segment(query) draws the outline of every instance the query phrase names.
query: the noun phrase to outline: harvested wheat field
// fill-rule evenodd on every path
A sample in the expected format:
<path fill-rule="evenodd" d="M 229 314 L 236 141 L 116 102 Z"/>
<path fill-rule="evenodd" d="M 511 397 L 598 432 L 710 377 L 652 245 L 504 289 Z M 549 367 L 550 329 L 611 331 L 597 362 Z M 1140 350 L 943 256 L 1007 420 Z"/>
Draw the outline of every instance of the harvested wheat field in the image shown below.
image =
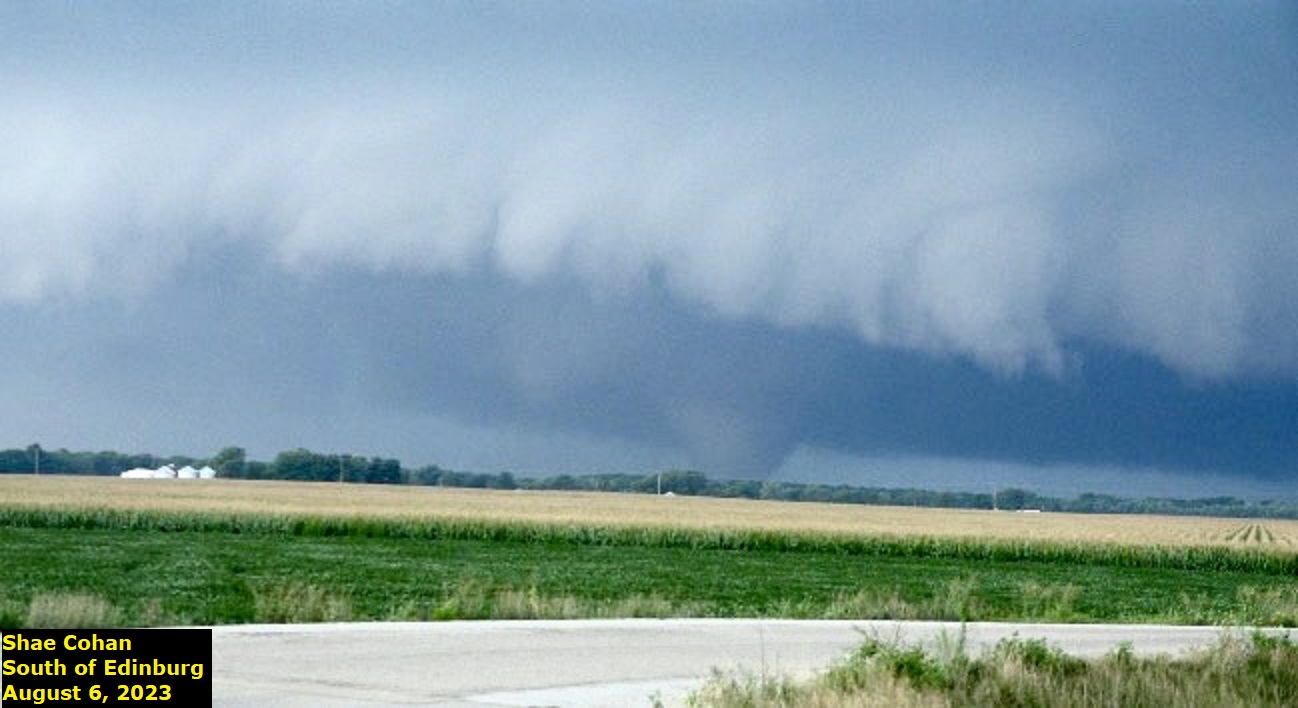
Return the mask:
<path fill-rule="evenodd" d="M 1257 550 L 1293 551 L 1298 540 L 1298 521 L 1166 516 L 1003 512 L 787 502 L 678 496 L 673 497 L 585 492 L 513 491 L 300 482 L 230 480 L 124 480 L 120 478 L 1 476 L 0 507 L 140 510 L 216 514 L 486 521 L 606 527 L 637 527 L 808 533 L 841 536 L 917 536 L 1008 541 L 1045 541 L 1114 545 L 1246 547 Z"/>

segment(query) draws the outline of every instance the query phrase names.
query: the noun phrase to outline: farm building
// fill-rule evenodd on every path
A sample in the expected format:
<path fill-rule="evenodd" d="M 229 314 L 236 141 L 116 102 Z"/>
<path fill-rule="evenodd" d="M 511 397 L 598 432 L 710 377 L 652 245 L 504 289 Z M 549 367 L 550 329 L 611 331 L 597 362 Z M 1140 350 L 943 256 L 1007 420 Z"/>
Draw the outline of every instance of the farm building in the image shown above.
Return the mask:
<path fill-rule="evenodd" d="M 216 471 L 207 465 L 199 470 L 187 465 L 178 470 L 169 464 L 156 469 L 144 468 L 135 468 L 121 473 L 119 477 L 130 479 L 211 479 L 217 476 Z"/>

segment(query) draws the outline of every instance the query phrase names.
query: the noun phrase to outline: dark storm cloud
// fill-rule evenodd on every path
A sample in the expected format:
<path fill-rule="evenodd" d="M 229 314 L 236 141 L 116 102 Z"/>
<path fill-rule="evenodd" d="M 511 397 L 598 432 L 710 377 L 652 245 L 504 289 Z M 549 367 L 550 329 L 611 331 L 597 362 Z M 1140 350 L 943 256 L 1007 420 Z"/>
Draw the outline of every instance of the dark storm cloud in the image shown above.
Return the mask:
<path fill-rule="evenodd" d="M 1019 460 L 1156 465 L 1271 473 L 1293 466 L 1296 439 L 1278 422 L 1293 411 L 1298 358 L 1298 197 L 1298 50 L 1284 5 L 1162 7 L 712 7 L 670 6 L 649 12 L 571 6 L 174 6 L 162 10 L 126 4 L 72 11 L 18 4 L 0 8 L 4 107 L 0 120 L 0 318 L 29 348 L 7 383 L 46 406 L 48 418 L 21 431 L 53 430 L 80 385 L 143 409 L 178 438 L 248 434 L 238 404 L 209 401 L 205 421 L 161 413 L 207 396 L 197 378 L 260 402 L 267 446 L 338 439 L 340 429 L 426 459 L 462 425 L 512 436 L 578 436 L 588 448 L 646 445 L 641 460 L 679 460 L 722 471 L 771 470 L 796 447 Z M 438 427 L 437 443 L 418 441 L 420 426 Z"/>
<path fill-rule="evenodd" d="M 1298 406 L 1293 388 L 1218 384 L 1190 387 L 1156 363 L 1109 351 L 1088 351 L 1084 368 L 1061 378 L 1032 374 L 1011 381 L 957 359 L 934 361 L 873 348 L 838 332 L 720 320 L 690 311 L 657 287 L 596 299 L 574 281 L 519 285 L 497 275 L 381 277 L 361 271 L 334 271 L 307 284 L 271 269 L 244 270 L 256 260 L 237 253 L 203 259 L 185 267 L 165 297 L 126 307 L 41 306 L 38 317 L 20 321 L 27 338 L 11 345 L 4 387 L 61 412 L 66 427 L 98 440 L 115 428 L 128 440 L 197 439 L 213 448 L 233 439 L 269 452 L 296 444 L 375 446 L 412 459 L 485 463 L 498 458 L 454 450 L 452 435 L 429 423 L 426 436 L 383 434 L 374 422 L 448 415 L 466 425 L 545 436 L 570 432 L 654 450 L 684 450 L 684 456 L 648 455 L 655 462 L 677 461 L 728 474 L 766 474 L 803 444 L 860 455 L 923 455 L 1050 464 L 1131 465 L 1239 473 L 1265 477 L 1281 476 L 1298 451 L 1289 416 Z M 550 464 L 562 469 L 562 452 L 549 450 Z M 30 417 L 32 411 L 10 410 L 9 417 Z M 600 469 L 578 454 L 584 469 Z"/>

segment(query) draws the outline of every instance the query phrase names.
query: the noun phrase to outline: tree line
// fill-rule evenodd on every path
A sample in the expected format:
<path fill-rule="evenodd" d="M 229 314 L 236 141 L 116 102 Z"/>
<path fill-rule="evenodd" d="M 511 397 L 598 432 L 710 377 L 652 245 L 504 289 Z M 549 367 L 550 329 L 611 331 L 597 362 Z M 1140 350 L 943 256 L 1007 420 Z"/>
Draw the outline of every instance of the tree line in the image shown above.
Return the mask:
<path fill-rule="evenodd" d="M 647 474 L 563 474 L 539 477 L 518 476 L 508 471 L 489 473 L 451 470 L 432 465 L 408 469 L 396 459 L 313 452 L 302 448 L 281 452 L 270 462 L 250 460 L 242 447 L 226 447 L 210 458 L 98 452 L 47 451 L 34 444 L 24 449 L 0 450 L 0 473 L 21 474 L 39 474 L 114 475 L 135 467 L 182 466 L 212 466 L 222 478 L 420 485 L 464 488 L 591 491 L 645 494 L 660 494 L 874 505 L 1059 512 L 1193 515 L 1272 518 L 1298 518 L 1298 500 L 1250 501 L 1228 496 L 1187 499 L 1159 498 L 1126 498 L 1105 494 L 1083 494 L 1074 498 L 1053 497 L 1014 487 L 985 493 L 734 479 L 709 479 L 704 473 L 692 470 L 669 470 Z"/>
<path fill-rule="evenodd" d="M 397 459 L 318 453 L 303 449 L 281 452 L 270 462 L 249 460 L 244 449 L 237 447 L 224 448 L 211 458 L 198 458 L 180 455 L 126 454 L 111 451 L 75 452 L 64 449 L 43 450 L 37 444 L 24 449 L 0 450 L 0 473 L 25 474 L 103 475 L 114 476 L 133 468 L 155 468 L 168 464 L 178 467 L 210 465 L 222 477 L 249 479 L 375 483 L 395 484 L 406 482 L 407 474 Z"/>

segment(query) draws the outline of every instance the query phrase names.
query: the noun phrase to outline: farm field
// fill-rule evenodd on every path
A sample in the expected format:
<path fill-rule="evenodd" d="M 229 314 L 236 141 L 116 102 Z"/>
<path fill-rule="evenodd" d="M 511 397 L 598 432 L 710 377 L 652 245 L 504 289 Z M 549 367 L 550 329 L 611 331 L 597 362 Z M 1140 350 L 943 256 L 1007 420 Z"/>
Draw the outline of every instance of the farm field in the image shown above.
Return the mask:
<path fill-rule="evenodd" d="M 1298 623 L 1294 521 L 1000 513 L 582 493 L 506 492 L 308 483 L 0 477 L 0 623 L 4 626 L 273 622 L 284 621 L 623 616 L 735 616 L 1086 621 L 1293 625 Z"/>
<path fill-rule="evenodd" d="M 981 510 L 936 509 L 623 494 L 482 490 L 428 487 L 229 480 L 126 480 L 104 477 L 62 477 L 0 476 L 0 506 L 11 508 L 108 509 L 216 514 L 251 514 L 280 516 L 351 517 L 405 520 L 463 520 L 517 523 L 803 533 L 817 535 L 873 537 L 881 536 L 1103 544 L 1138 544 L 1144 546 L 1215 546 L 1298 552 L 1298 520 L 1258 520 L 1168 516 L 1010 513 Z"/>

